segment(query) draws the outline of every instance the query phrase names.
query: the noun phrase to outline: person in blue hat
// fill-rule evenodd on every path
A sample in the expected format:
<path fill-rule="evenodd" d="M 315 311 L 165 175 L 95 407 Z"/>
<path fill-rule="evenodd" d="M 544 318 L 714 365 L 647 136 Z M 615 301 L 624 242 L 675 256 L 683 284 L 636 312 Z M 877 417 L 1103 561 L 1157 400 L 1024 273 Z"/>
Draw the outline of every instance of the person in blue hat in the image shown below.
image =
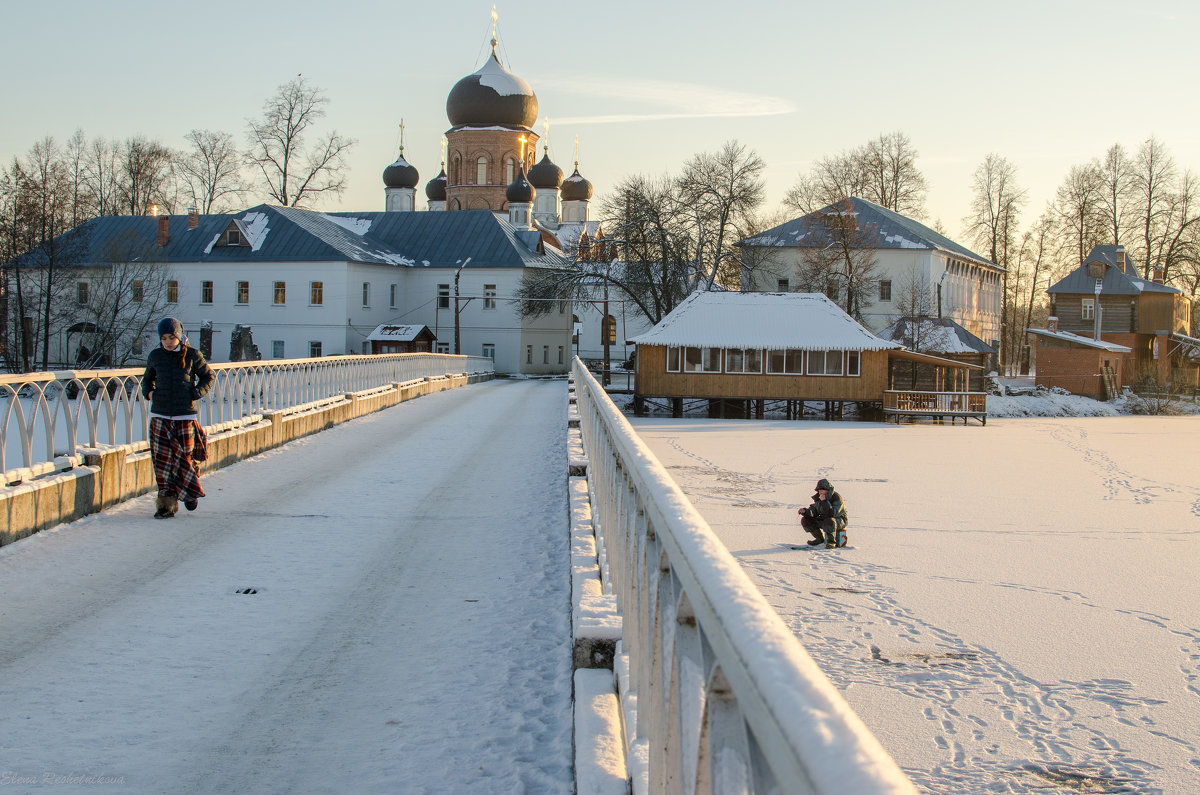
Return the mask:
<path fill-rule="evenodd" d="M 150 352 L 141 386 L 142 394 L 151 404 L 150 412 L 149 441 L 158 489 L 155 518 L 170 518 L 174 516 L 181 500 L 188 512 L 198 508 L 198 499 L 204 496 L 193 455 L 197 433 L 204 434 L 199 426 L 196 402 L 207 393 L 214 379 L 212 370 L 199 350 L 189 346 L 182 324 L 176 318 L 166 317 L 157 324 L 161 345 Z"/>

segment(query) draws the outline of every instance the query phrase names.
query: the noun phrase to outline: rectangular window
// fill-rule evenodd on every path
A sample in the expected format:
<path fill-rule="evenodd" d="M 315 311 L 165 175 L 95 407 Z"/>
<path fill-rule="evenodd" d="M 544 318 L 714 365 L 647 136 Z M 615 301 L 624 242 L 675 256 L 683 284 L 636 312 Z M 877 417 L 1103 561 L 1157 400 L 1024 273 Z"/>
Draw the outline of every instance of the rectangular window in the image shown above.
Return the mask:
<path fill-rule="evenodd" d="M 245 305 L 249 303 L 249 285 L 248 281 L 239 281 L 237 284 L 237 304 Z"/>
<path fill-rule="evenodd" d="M 564 364 L 564 346 L 559 345 L 558 348 L 558 364 Z"/>
<path fill-rule="evenodd" d="M 322 356 L 322 341 L 309 341 L 309 358 L 317 358 Z"/>
<path fill-rule="evenodd" d="M 846 375 L 856 377 L 861 376 L 860 351 L 846 351 Z"/>
<path fill-rule="evenodd" d="M 201 304 L 213 304 L 213 281 L 202 281 L 201 286 Z"/>
<path fill-rule="evenodd" d="M 1084 298 L 1082 301 L 1082 320 L 1094 320 L 1094 313 L 1095 299 L 1091 298 Z"/>
<path fill-rule="evenodd" d="M 228 246 L 240 246 L 244 244 L 244 240 L 239 229 L 232 228 L 227 231 L 226 240 Z"/>
<path fill-rule="evenodd" d="M 443 354 L 450 354 L 450 342 L 435 342 L 436 353 Z"/>
<path fill-rule="evenodd" d="M 362 305 L 365 309 L 370 307 L 370 285 L 367 281 L 362 284 Z"/>
<path fill-rule="evenodd" d="M 178 281 L 174 280 L 169 280 L 167 283 L 166 297 L 167 303 L 174 304 L 178 303 Z"/>
<path fill-rule="evenodd" d="M 780 350 L 770 350 L 767 354 L 767 374 L 791 374 L 798 375 L 803 374 L 803 351 L 799 349 L 784 349 Z"/>
<path fill-rule="evenodd" d="M 824 351 L 810 351 L 808 355 L 808 365 L 807 374 L 812 375 L 841 375 L 843 362 L 843 351 L 837 350 L 828 350 Z"/>
<path fill-rule="evenodd" d="M 890 302 L 892 299 L 892 282 L 889 280 L 881 280 L 879 283 L 879 300 L 882 302 Z"/>
<path fill-rule="evenodd" d="M 726 373 L 762 373 L 762 349 L 726 349 L 725 353 L 726 361 Z"/>
<path fill-rule="evenodd" d="M 549 364 L 549 346 L 543 346 L 543 364 Z"/>
<path fill-rule="evenodd" d="M 318 306 L 323 304 L 323 282 L 318 281 L 310 282 L 310 305 Z"/>
<path fill-rule="evenodd" d="M 484 284 L 484 300 L 483 309 L 495 309 L 497 292 L 495 284 Z"/>
<path fill-rule="evenodd" d="M 132 282 L 132 301 L 136 303 L 141 303 L 143 300 L 143 282 L 139 280 Z"/>
<path fill-rule="evenodd" d="M 485 343 L 482 346 L 482 355 L 487 358 L 495 359 L 495 344 Z"/>
<path fill-rule="evenodd" d="M 286 282 L 280 281 L 275 281 L 273 288 L 273 305 L 286 305 Z"/>
<path fill-rule="evenodd" d="M 79 304 L 86 305 L 89 300 L 89 283 L 85 281 L 79 281 L 77 284 L 77 301 Z"/>
<path fill-rule="evenodd" d="M 444 309 L 450 307 L 450 284 L 438 284 L 438 307 Z"/>
<path fill-rule="evenodd" d="M 789 279 L 777 279 L 777 292 L 785 293 L 790 291 L 790 283 Z"/>
<path fill-rule="evenodd" d="M 699 348 L 695 347 L 684 347 L 683 352 L 683 372 L 721 372 L 721 349 L 710 347 Z"/>
<path fill-rule="evenodd" d="M 681 368 L 681 349 L 678 347 L 667 347 L 667 372 L 679 372 Z"/>
<path fill-rule="evenodd" d="M 281 340 L 274 340 L 272 343 L 272 357 L 275 359 L 281 359 L 285 358 L 285 342 Z"/>
<path fill-rule="evenodd" d="M 397 284 L 394 283 L 389 285 L 389 308 L 396 309 L 397 289 Z"/>
<path fill-rule="evenodd" d="M 533 349 L 533 345 L 527 345 L 526 356 L 526 364 L 532 364 Z"/>

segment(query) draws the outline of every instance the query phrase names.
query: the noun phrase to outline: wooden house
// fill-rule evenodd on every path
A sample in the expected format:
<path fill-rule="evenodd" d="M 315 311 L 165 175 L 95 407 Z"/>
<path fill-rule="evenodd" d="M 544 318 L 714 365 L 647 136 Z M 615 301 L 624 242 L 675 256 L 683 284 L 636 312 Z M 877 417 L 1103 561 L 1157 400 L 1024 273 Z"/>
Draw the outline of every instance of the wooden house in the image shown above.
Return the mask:
<path fill-rule="evenodd" d="M 877 338 L 824 295 L 807 293 L 696 292 L 687 298 L 650 331 L 636 338 L 635 410 L 640 411 L 648 398 L 670 398 L 678 415 L 684 398 L 751 401 L 761 404 L 762 400 L 817 401 L 839 405 L 845 401 L 879 403 L 888 385 L 888 351 L 902 346 Z"/>
<path fill-rule="evenodd" d="M 1124 351 L 1109 348 L 1105 353 L 1116 385 L 1141 382 L 1195 389 L 1200 373 L 1194 354 L 1200 342 L 1190 336 L 1191 300 L 1179 290 L 1162 283 L 1161 279 L 1143 279 L 1122 246 L 1095 246 L 1077 269 L 1049 288 L 1053 330 L 1128 349 Z M 1092 368 L 1091 380 L 1080 386 L 1080 356 L 1090 360 L 1096 349 L 1031 329 L 1036 345 L 1036 383 L 1099 396 L 1107 391 L 1101 387 L 1102 371 Z"/>
<path fill-rule="evenodd" d="M 385 323 L 377 326 L 367 337 L 371 345 L 371 354 L 431 352 L 437 339 L 427 326 L 419 324 L 403 324 Z"/>
<path fill-rule="evenodd" d="M 977 392 L 985 391 L 984 376 L 993 363 L 996 350 L 981 339 L 950 318 L 902 318 L 884 329 L 878 336 L 885 340 L 899 343 L 907 349 L 931 355 L 940 359 L 970 366 L 957 370 L 926 361 L 904 361 L 893 358 L 890 382 L 893 389 L 945 391 L 947 387 Z M 947 384 L 947 377 L 964 379 L 962 383 Z"/>

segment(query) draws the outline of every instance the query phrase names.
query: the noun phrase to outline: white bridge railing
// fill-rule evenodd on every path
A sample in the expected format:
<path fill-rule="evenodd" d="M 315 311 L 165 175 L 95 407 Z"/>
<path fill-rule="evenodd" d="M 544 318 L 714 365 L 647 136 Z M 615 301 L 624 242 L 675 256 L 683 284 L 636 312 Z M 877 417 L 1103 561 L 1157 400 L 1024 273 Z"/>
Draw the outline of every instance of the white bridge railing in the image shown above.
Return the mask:
<path fill-rule="evenodd" d="M 5 476 L 0 487 L 82 463 L 81 449 L 146 441 L 150 406 L 140 393 L 143 367 L 118 369 L 65 371 L 0 375 L 0 472 Z M 201 424 L 208 426 L 257 420 L 266 411 L 294 410 L 349 394 L 429 377 L 494 372 L 492 358 L 416 353 L 329 357 L 211 364 L 215 377 L 211 390 L 198 404 Z"/>
<path fill-rule="evenodd" d="M 622 653 L 628 655 L 628 684 L 622 701 L 637 705 L 626 731 L 635 793 L 857 793 L 916 793 L 910 782 L 821 671 L 615 406 L 577 358 L 573 374 L 593 496 L 593 518 L 604 547 L 623 619 Z"/>

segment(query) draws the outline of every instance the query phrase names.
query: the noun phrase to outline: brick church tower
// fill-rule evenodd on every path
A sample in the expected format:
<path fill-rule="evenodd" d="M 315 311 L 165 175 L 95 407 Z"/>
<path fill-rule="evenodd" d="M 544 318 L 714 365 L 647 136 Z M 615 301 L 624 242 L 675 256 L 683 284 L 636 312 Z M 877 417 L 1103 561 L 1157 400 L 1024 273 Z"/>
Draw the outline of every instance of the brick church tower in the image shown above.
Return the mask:
<path fill-rule="evenodd" d="M 506 70 L 500 63 L 496 54 L 497 40 L 492 38 L 492 53 L 480 69 L 458 81 L 448 95 L 446 109 L 451 128 L 445 133 L 447 148 L 445 196 L 445 210 L 484 209 L 499 211 L 507 209 L 506 190 L 523 170 L 528 171 L 533 167 L 538 135 L 531 130 L 538 117 L 538 102 L 532 87 L 524 80 Z"/>

